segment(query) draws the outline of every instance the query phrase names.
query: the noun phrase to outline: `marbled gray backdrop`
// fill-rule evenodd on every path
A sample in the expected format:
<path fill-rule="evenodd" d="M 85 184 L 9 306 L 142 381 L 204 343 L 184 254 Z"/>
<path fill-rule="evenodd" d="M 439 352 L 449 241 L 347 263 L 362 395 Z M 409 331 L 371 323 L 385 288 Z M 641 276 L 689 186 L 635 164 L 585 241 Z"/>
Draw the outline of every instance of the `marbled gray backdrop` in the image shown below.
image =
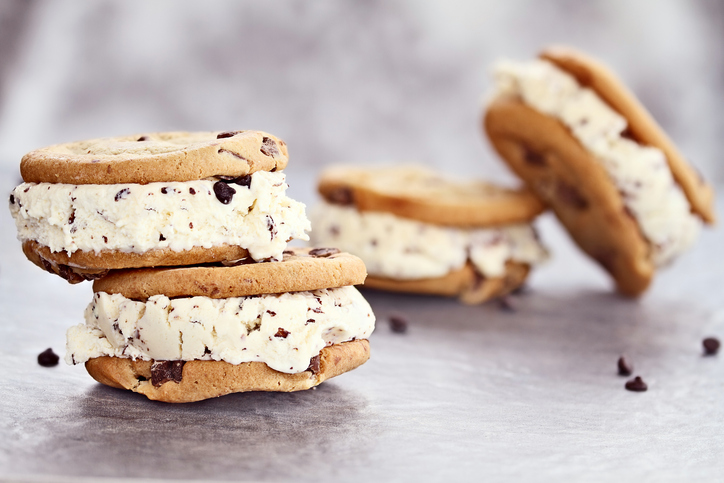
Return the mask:
<path fill-rule="evenodd" d="M 0 4 L 0 168 L 11 174 L 25 152 L 48 144 L 88 138 L 162 130 L 206 130 L 261 129 L 283 137 L 291 147 L 290 174 L 305 185 L 291 193 L 309 202 L 314 175 L 321 166 L 335 162 L 393 162 L 401 160 L 441 165 L 446 171 L 505 178 L 510 176 L 494 157 L 479 128 L 481 98 L 490 85 L 488 68 L 498 57 L 530 58 L 547 43 L 568 43 L 596 54 L 614 66 L 699 168 L 711 179 L 724 182 L 724 165 L 720 160 L 721 137 L 724 132 L 724 3 L 716 0 L 484 1 L 224 1 L 46 1 L 6 0 Z"/>

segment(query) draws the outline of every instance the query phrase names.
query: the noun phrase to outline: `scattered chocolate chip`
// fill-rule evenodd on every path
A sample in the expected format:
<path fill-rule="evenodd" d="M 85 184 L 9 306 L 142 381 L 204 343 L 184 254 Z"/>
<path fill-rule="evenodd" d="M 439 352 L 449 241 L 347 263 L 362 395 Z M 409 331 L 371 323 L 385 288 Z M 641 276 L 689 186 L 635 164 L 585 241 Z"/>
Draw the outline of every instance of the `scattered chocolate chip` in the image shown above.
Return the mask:
<path fill-rule="evenodd" d="M 207 347 L 205 347 L 204 355 L 208 355 L 211 354 L 211 350 Z"/>
<path fill-rule="evenodd" d="M 618 372 L 619 376 L 630 376 L 633 371 L 633 367 L 627 359 L 622 355 L 618 360 L 617 364 Z"/>
<path fill-rule="evenodd" d="M 193 224 L 191 221 L 189 224 L 189 228 L 192 229 L 193 229 Z"/>
<path fill-rule="evenodd" d="M 628 126 L 625 130 L 620 133 L 620 137 L 634 141 L 636 141 L 632 131 L 631 130 Z"/>
<path fill-rule="evenodd" d="M 140 137 L 136 140 L 139 142 L 143 141 L 147 141 L 149 139 L 146 135 Z"/>
<path fill-rule="evenodd" d="M 704 346 L 704 351 L 705 355 L 716 355 L 720 347 L 720 341 L 716 338 L 711 337 L 705 338 L 702 342 L 703 348 Z"/>
<path fill-rule="evenodd" d="M 158 362 L 154 362 L 151 368 L 151 381 L 154 387 L 158 387 L 167 382 L 172 381 L 179 384 L 182 380 L 183 372 L 183 368 L 185 364 L 185 361 L 160 361 Z"/>
<path fill-rule="evenodd" d="M 263 154 L 267 156 L 274 157 L 278 156 L 280 153 L 277 146 L 276 142 L 272 139 L 267 137 L 263 137 L 262 144 L 260 150 Z"/>
<path fill-rule="evenodd" d="M 316 374 L 320 372 L 320 357 L 321 356 L 317 355 L 310 359 L 310 363 L 308 369 L 306 369 L 310 371 L 315 374 Z"/>
<path fill-rule="evenodd" d="M 397 314 L 390 316 L 388 320 L 392 332 L 397 333 L 404 333 L 407 331 L 409 323 L 408 323 L 407 319 L 402 316 Z"/>
<path fill-rule="evenodd" d="M 308 252 L 310 256 L 320 258 L 328 257 L 332 255 L 340 253 L 340 250 L 336 248 L 314 248 Z"/>
<path fill-rule="evenodd" d="M 527 163 L 531 165 L 538 166 L 545 166 L 546 162 L 544 156 L 539 153 L 532 150 L 524 146 L 524 158 Z"/>
<path fill-rule="evenodd" d="M 647 390 L 647 384 L 642 380 L 640 376 L 636 376 L 634 379 L 630 380 L 625 383 L 625 389 L 636 392 L 643 392 Z"/>
<path fill-rule="evenodd" d="M 118 202 L 118 201 L 126 198 L 130 193 L 130 189 L 129 188 L 125 188 L 121 190 L 115 195 L 115 201 Z"/>
<path fill-rule="evenodd" d="M 515 312 L 515 308 L 513 303 L 510 297 L 508 296 L 502 296 L 501 298 L 500 296 L 498 303 L 499 303 L 499 307 L 502 311 L 509 312 Z"/>
<path fill-rule="evenodd" d="M 160 234 L 159 239 L 159 241 L 165 241 L 166 239 L 166 237 L 162 234 Z"/>
<path fill-rule="evenodd" d="M 108 243 L 108 238 L 106 236 L 102 236 L 102 237 L 104 241 L 104 243 Z"/>
<path fill-rule="evenodd" d="M 273 219 L 270 215 L 266 215 L 267 223 L 267 229 L 269 230 L 271 237 L 272 241 L 277 233 L 277 232 L 275 228 L 275 223 Z"/>
<path fill-rule="evenodd" d="M 228 204 L 232 201 L 233 196 L 236 192 L 236 190 L 223 181 L 217 181 L 213 186 L 214 193 L 219 201 L 223 204 Z"/>
<path fill-rule="evenodd" d="M 147 378 L 141 375 L 137 375 L 136 377 L 137 381 L 142 382 L 147 381 Z"/>
<path fill-rule="evenodd" d="M 237 153 L 236 152 L 221 148 L 217 151 L 219 154 L 223 153 L 227 153 L 235 157 L 244 161 L 247 161 L 247 159 L 241 155 Z"/>
<path fill-rule="evenodd" d="M 160 191 L 161 191 L 162 194 L 166 194 L 168 193 L 167 188 L 168 187 L 162 187 Z"/>
<path fill-rule="evenodd" d="M 238 177 L 233 180 L 233 183 L 249 188 L 250 188 L 252 177 L 251 175 L 245 175 Z"/>
<path fill-rule="evenodd" d="M 352 205 L 354 202 L 354 198 L 352 190 L 346 187 L 338 187 L 331 191 L 327 196 L 327 200 L 331 203 L 341 205 Z"/>
<path fill-rule="evenodd" d="M 195 195 L 196 193 L 195 189 L 192 187 L 189 188 L 189 192 L 191 195 Z"/>
<path fill-rule="evenodd" d="M 38 364 L 44 367 L 52 367 L 58 365 L 59 360 L 59 356 L 53 352 L 52 348 L 49 348 L 44 351 L 40 353 L 37 357 Z"/>
<path fill-rule="evenodd" d="M 564 203 L 581 210 L 588 208 L 588 202 L 575 187 L 563 182 L 559 182 L 557 186 L 557 197 Z"/>
<path fill-rule="evenodd" d="M 280 327 L 274 337 L 285 338 L 290 334 L 290 332 Z"/>
<path fill-rule="evenodd" d="M 275 316 L 276 316 L 276 312 L 269 310 L 267 310 L 266 313 L 270 314 L 272 317 Z"/>
<path fill-rule="evenodd" d="M 284 250 L 283 253 L 283 255 L 288 255 L 292 256 L 296 254 L 295 253 L 293 250 Z"/>
<path fill-rule="evenodd" d="M 73 210 L 68 220 L 68 224 L 73 224 L 75 220 L 75 214 L 76 214 L 75 210 Z"/>
<path fill-rule="evenodd" d="M 9 202 L 10 204 L 14 204 L 15 202 L 15 198 L 13 194 L 10 194 L 9 198 Z"/>
<path fill-rule="evenodd" d="M 224 132 L 220 133 L 217 135 L 217 139 L 220 139 L 232 137 L 244 131 L 227 131 L 229 132 Z"/>

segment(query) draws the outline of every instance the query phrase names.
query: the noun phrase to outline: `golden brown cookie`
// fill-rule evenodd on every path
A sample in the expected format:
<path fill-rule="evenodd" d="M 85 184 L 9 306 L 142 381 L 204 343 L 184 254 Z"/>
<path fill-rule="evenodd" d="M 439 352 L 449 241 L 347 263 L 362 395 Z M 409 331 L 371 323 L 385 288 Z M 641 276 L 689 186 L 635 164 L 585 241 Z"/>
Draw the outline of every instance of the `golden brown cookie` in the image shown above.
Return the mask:
<path fill-rule="evenodd" d="M 482 277 L 475 269 L 471 263 L 467 263 L 463 268 L 453 271 L 442 277 L 413 280 L 401 280 L 371 276 L 367 278 L 364 284 L 365 288 L 388 291 L 458 297 L 461 302 L 472 305 L 482 303 L 491 299 L 506 295 L 518 288 L 524 283 L 530 269 L 529 265 L 508 261 L 506 265 L 506 273 L 500 277 L 488 278 Z"/>
<path fill-rule="evenodd" d="M 436 172 L 416 166 L 366 168 L 349 166 L 334 166 L 322 172 L 318 187 L 319 193 L 330 203 L 353 206 L 360 211 L 379 211 L 431 224 L 460 227 L 478 227 L 529 222 L 543 211 L 543 206 L 533 194 L 525 189 L 509 189 L 479 181 L 472 182 L 448 180 Z"/>
<path fill-rule="evenodd" d="M 253 295 L 305 291 L 362 284 L 366 276 L 365 266 L 359 258 L 332 248 L 290 248 L 284 252 L 283 262 L 246 263 L 242 260 L 236 266 L 203 266 L 112 271 L 106 276 L 95 281 L 93 286 L 94 292 L 118 293 L 133 300 L 145 300 L 154 295 L 164 294 L 170 298 L 201 296 L 220 299 Z"/>
<path fill-rule="evenodd" d="M 306 371 L 295 374 L 280 373 L 259 362 L 250 362 L 234 365 L 221 361 L 190 361 L 185 363 L 177 361 L 145 361 L 111 357 L 100 357 L 86 361 L 86 369 L 95 380 L 111 387 L 130 390 L 144 395 L 150 399 L 173 403 L 193 402 L 237 392 L 262 391 L 290 392 L 309 389 L 328 379 L 356 368 L 369 359 L 369 344 L 367 340 L 355 340 L 329 346 L 323 349 Z"/>
<path fill-rule="evenodd" d="M 590 153 L 581 146 L 566 127 L 558 121 L 527 106 L 517 99 L 498 98 L 489 105 L 485 117 L 485 130 L 495 149 L 509 165 L 553 210 L 579 246 L 611 273 L 621 293 L 633 296 L 640 294 L 647 288 L 654 274 L 654 267 L 649 255 L 649 246 L 639 230 L 637 223 L 626 210 L 621 196 L 603 168 Z"/>
<path fill-rule="evenodd" d="M 656 147 L 664 152 L 675 180 L 682 188 L 692 206 L 692 211 L 698 214 L 706 221 L 711 223 L 715 220 L 714 207 L 714 193 L 711 187 L 687 161 L 657 122 L 635 96 L 609 68 L 597 60 L 579 51 L 563 46 L 557 46 L 544 49 L 540 56 L 576 78 L 580 85 L 590 88 L 610 106 L 627 120 L 631 138 L 643 145 Z"/>
<path fill-rule="evenodd" d="M 56 145 L 36 150 L 25 155 L 21 162 L 21 175 L 26 182 L 38 183 L 42 182 L 76 184 L 123 184 L 130 183 L 145 184 L 153 182 L 191 181 L 216 176 L 241 176 L 260 171 L 272 171 L 285 169 L 288 159 L 287 147 L 283 141 L 269 134 L 258 131 L 234 131 L 230 132 L 175 132 L 142 134 L 131 136 L 99 139 Z"/>

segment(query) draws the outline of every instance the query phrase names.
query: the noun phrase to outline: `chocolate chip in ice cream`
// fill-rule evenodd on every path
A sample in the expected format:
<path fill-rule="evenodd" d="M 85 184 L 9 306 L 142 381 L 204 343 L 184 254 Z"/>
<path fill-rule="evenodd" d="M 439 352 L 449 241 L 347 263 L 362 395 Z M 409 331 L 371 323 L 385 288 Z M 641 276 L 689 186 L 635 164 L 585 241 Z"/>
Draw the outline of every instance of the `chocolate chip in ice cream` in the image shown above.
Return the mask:
<path fill-rule="evenodd" d="M 130 190 L 129 188 L 125 188 L 121 190 L 115 195 L 115 201 L 117 202 L 123 199 L 128 198 L 126 197 L 130 194 Z"/>
<path fill-rule="evenodd" d="M 625 389 L 635 392 L 642 392 L 647 391 L 647 385 L 640 376 L 636 376 L 634 379 L 627 381 L 625 385 Z"/>
<path fill-rule="evenodd" d="M 44 351 L 40 353 L 37 357 L 38 364 L 44 367 L 52 367 L 58 365 L 59 360 L 59 356 L 53 352 L 52 348 L 49 348 Z"/>
<path fill-rule="evenodd" d="M 251 175 L 244 175 L 238 177 L 233 180 L 233 183 L 249 188 L 250 188 L 252 177 Z"/>
<path fill-rule="evenodd" d="M 403 333 L 407 332 L 409 323 L 406 318 L 399 314 L 394 314 L 389 317 L 389 324 L 392 332 L 397 333 Z"/>
<path fill-rule="evenodd" d="M 272 139 L 267 137 L 263 137 L 262 144 L 260 150 L 264 155 L 272 157 L 278 156 L 280 154 L 276 142 Z"/>
<path fill-rule="evenodd" d="M 233 196 L 236 192 L 236 190 L 223 181 L 217 181 L 213 186 L 214 193 L 219 201 L 223 204 L 228 204 L 232 201 Z"/>
<path fill-rule="evenodd" d="M 151 381 L 154 387 L 158 387 L 167 382 L 172 381 L 179 384 L 182 380 L 183 372 L 183 368 L 185 364 L 185 361 L 160 361 L 158 362 L 154 362 L 151 368 Z"/>
<path fill-rule="evenodd" d="M 13 194 L 10 194 L 9 201 L 10 204 L 14 204 L 15 202 L 15 198 Z"/>
<path fill-rule="evenodd" d="M 716 355 L 720 347 L 720 341 L 716 338 L 711 337 L 703 339 L 702 343 L 704 350 L 705 355 Z"/>
<path fill-rule="evenodd" d="M 276 333 L 274 337 L 285 338 L 290 334 L 290 332 L 280 327 Z"/>
<path fill-rule="evenodd" d="M 322 258 L 328 257 L 332 255 L 340 253 L 340 250 L 336 248 L 316 248 L 309 251 L 309 255 L 313 257 Z"/>
<path fill-rule="evenodd" d="M 633 367 L 627 359 L 623 356 L 618 359 L 617 366 L 618 370 L 618 374 L 622 376 L 630 376 L 633 371 Z"/>

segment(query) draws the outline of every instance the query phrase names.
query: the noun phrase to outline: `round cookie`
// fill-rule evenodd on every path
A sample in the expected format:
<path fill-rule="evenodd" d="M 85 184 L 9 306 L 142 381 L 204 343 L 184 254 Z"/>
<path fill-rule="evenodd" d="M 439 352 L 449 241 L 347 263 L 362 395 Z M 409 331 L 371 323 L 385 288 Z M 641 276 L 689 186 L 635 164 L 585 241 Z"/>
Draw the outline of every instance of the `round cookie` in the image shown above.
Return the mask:
<path fill-rule="evenodd" d="M 294 374 L 278 372 L 259 362 L 249 362 L 236 365 L 221 361 L 189 361 L 184 363 L 164 361 L 147 361 L 105 356 L 89 360 L 85 364 L 88 373 L 98 382 L 111 387 L 128 390 L 145 395 L 149 399 L 172 403 L 193 402 L 238 392 L 262 391 L 289 392 L 310 389 L 328 379 L 352 370 L 365 363 L 369 358 L 369 342 L 365 340 L 355 340 L 323 348 L 306 371 Z"/>
<path fill-rule="evenodd" d="M 525 189 L 512 190 L 483 182 L 469 182 L 446 180 L 433 171 L 416 166 L 365 168 L 346 166 L 336 166 L 322 171 L 317 190 L 329 203 L 354 206 L 358 211 L 379 211 L 431 224 L 460 227 L 485 226 L 529 222 L 542 212 L 544 207 L 534 194 Z"/>
<path fill-rule="evenodd" d="M 453 297 L 458 297 L 461 302 L 472 305 L 482 303 L 495 298 L 505 296 L 522 285 L 531 269 L 528 265 L 509 261 L 506 265 L 506 270 L 504 276 L 491 278 L 482 277 L 469 261 L 463 268 L 453 271 L 442 277 L 416 280 L 399 280 L 372 276 L 368 276 L 364 284 L 365 288 L 396 292 L 437 295 Z"/>
<path fill-rule="evenodd" d="M 612 275 L 620 294 L 638 296 L 649 286 L 657 267 L 668 263 L 689 244 L 695 235 L 679 235 L 698 232 L 699 217 L 706 222 L 714 221 L 712 190 L 680 154 L 675 146 L 636 98 L 608 68 L 584 54 L 563 47 L 546 49 L 539 57 L 552 65 L 545 75 L 558 69 L 562 74 L 543 79 L 542 66 L 530 67 L 526 78 L 521 75 L 516 92 L 504 75 L 505 82 L 499 81 L 499 92 L 488 105 L 483 120 L 483 127 L 494 148 L 508 164 L 545 203 L 551 207 L 578 245 Z M 650 216 L 655 211 L 666 214 L 667 224 L 682 223 L 678 231 L 653 233 L 653 227 L 664 226 L 639 217 Z M 560 76 L 571 76 L 578 92 L 574 98 L 568 82 Z M 647 196 L 657 201 L 640 211 Z M 661 160 L 658 172 L 649 172 L 654 161 Z M 649 240 L 647 233 L 664 240 L 655 243 Z M 651 191 L 632 191 L 643 186 Z M 594 144 L 595 136 L 600 136 L 600 143 Z M 679 211 L 664 212 L 673 206 Z M 659 169 L 668 165 L 670 173 Z M 538 103 L 537 109 L 526 102 Z M 601 142 L 612 138 L 611 145 Z M 666 175 L 670 181 L 665 185 Z"/>
<path fill-rule="evenodd" d="M 94 292 L 117 293 L 134 300 L 145 300 L 154 295 L 165 294 L 168 298 L 202 296 L 218 299 L 262 294 L 295 292 L 362 284 L 366 276 L 365 266 L 359 258 L 332 248 L 290 248 L 285 250 L 283 260 L 279 262 L 243 263 L 233 266 L 224 266 L 220 264 L 213 266 L 203 266 L 113 271 L 93 283 Z"/>
<path fill-rule="evenodd" d="M 56 145 L 32 151 L 23 157 L 20 169 L 24 181 L 35 183 L 100 184 L 123 184 L 128 183 L 145 184 L 153 182 L 191 181 L 220 175 L 237 177 L 260 171 L 283 170 L 287 166 L 288 156 L 286 143 L 270 134 L 258 131 L 233 131 L 229 132 L 175 132 L 142 134 L 131 136 L 97 139 Z"/>

